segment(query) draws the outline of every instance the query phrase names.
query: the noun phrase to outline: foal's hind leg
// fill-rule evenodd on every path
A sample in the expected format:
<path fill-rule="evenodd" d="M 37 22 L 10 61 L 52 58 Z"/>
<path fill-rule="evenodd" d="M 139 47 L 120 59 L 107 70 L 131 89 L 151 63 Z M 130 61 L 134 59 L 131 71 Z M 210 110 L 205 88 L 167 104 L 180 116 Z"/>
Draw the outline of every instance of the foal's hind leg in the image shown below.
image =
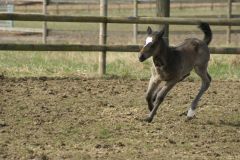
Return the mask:
<path fill-rule="evenodd" d="M 150 79 L 146 95 L 146 100 L 148 104 L 148 108 L 151 112 L 153 108 L 153 104 L 155 97 L 156 99 L 156 91 L 158 90 L 160 82 L 161 82 L 159 78 L 153 75 L 152 75 Z"/>
<path fill-rule="evenodd" d="M 197 66 L 194 68 L 196 73 L 199 75 L 202 81 L 201 87 L 197 95 L 193 101 L 191 105 L 191 108 L 188 110 L 187 117 L 191 118 L 192 117 L 195 115 L 195 110 L 200 99 L 206 90 L 209 88 L 211 80 L 211 76 L 208 74 L 207 69 L 207 65 L 203 65 L 205 66 Z"/>

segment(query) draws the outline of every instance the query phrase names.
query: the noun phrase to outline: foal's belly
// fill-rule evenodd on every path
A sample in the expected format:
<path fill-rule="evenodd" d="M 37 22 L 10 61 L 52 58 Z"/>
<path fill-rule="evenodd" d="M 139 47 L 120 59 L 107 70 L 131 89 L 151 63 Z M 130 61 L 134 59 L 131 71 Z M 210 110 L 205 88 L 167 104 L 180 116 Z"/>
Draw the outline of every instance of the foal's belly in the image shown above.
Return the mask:
<path fill-rule="evenodd" d="M 156 76 L 160 76 L 158 77 L 163 81 L 167 81 L 178 78 L 179 77 L 180 79 L 179 74 L 177 71 L 177 70 L 168 71 L 163 67 L 154 67 L 155 73 Z"/>

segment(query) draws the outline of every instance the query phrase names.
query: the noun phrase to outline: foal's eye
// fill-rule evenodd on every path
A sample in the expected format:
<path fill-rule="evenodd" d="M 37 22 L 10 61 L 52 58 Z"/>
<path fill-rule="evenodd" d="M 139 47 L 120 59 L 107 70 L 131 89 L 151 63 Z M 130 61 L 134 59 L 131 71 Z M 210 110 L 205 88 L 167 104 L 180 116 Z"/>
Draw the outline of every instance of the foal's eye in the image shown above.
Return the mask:
<path fill-rule="evenodd" d="M 150 48 L 152 48 L 153 44 L 154 43 L 150 42 L 149 43 L 145 45 L 145 47 Z"/>
<path fill-rule="evenodd" d="M 156 47 L 155 46 L 155 44 L 156 43 L 153 42 L 149 43 L 149 47 L 152 48 Z"/>

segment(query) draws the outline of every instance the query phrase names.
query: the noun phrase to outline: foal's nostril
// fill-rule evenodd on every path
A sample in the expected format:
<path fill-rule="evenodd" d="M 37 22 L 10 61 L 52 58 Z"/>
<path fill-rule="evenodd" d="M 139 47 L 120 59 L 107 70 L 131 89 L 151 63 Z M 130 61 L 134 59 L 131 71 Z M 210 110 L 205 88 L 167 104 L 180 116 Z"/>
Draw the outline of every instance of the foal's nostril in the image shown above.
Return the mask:
<path fill-rule="evenodd" d="M 140 55 L 139 57 L 139 61 L 142 62 L 146 59 L 145 58 L 144 55 Z"/>

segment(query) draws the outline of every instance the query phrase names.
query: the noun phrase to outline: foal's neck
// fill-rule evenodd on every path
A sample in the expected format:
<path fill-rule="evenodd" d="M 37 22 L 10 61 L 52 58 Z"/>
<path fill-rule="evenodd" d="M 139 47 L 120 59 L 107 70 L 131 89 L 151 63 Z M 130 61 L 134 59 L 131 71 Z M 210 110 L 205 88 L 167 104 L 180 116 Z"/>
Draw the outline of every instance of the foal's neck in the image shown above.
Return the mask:
<path fill-rule="evenodd" d="M 153 61 L 155 66 L 160 67 L 166 66 L 168 62 L 168 59 L 171 53 L 170 52 L 170 48 L 167 43 L 163 40 L 159 42 L 159 47 L 156 55 L 153 56 Z"/>

